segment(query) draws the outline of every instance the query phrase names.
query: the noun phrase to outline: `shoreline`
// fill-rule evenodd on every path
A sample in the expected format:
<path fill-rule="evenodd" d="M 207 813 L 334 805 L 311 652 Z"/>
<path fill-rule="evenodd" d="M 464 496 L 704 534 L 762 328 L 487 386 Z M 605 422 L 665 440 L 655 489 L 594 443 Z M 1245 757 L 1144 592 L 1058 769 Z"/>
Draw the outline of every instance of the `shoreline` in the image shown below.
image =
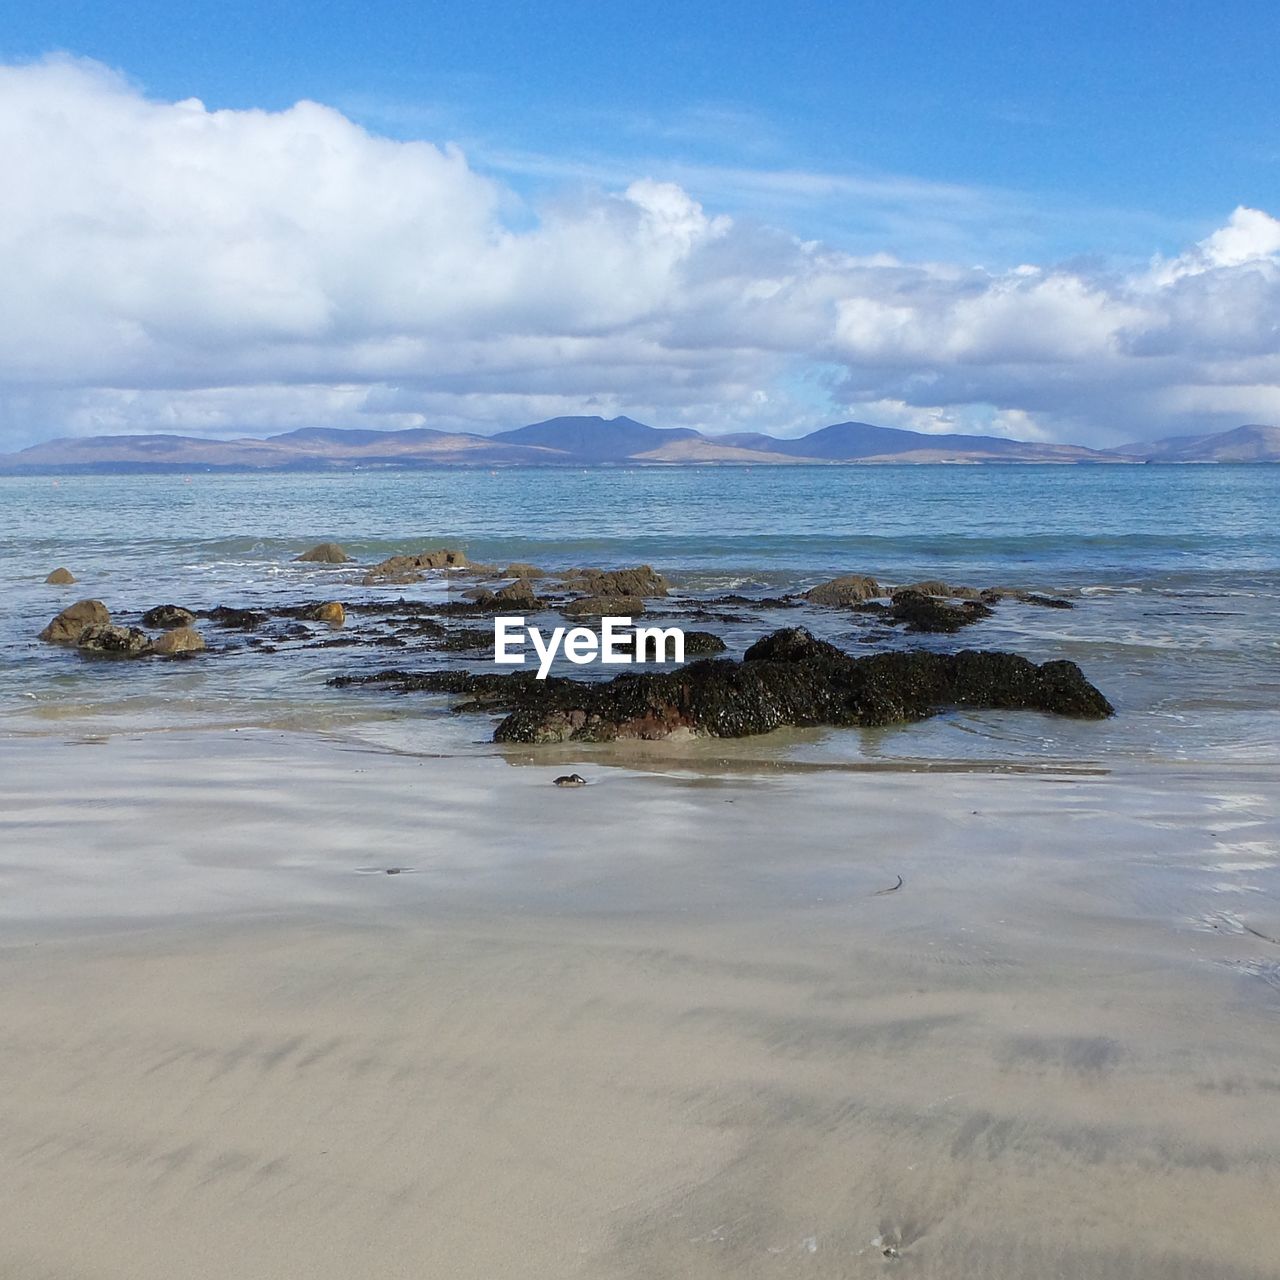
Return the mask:
<path fill-rule="evenodd" d="M 593 785 L 568 793 L 549 785 L 560 764 L 514 767 L 499 758 L 426 759 L 285 734 L 122 737 L 103 747 L 0 740 L 1 790 L 0 946 L 0 1156 L 11 1220 L 0 1244 L 0 1274 L 130 1280 L 427 1275 L 622 1278 L 881 1275 L 889 1247 L 920 1277 L 1264 1278 L 1280 1169 L 1274 1035 L 1279 951 L 1244 927 L 1280 936 L 1262 904 L 1274 901 L 1279 786 L 1268 768 L 1127 769 L 1103 774 L 773 770 L 723 776 L 583 764 Z"/>

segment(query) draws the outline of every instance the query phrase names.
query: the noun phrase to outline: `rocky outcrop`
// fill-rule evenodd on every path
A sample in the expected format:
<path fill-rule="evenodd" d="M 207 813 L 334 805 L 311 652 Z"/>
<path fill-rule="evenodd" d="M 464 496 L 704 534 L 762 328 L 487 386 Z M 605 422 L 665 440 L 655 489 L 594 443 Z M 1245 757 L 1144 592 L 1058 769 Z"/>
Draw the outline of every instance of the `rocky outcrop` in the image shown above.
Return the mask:
<path fill-rule="evenodd" d="M 346 613 L 343 603 L 334 601 L 317 604 L 304 609 L 303 616 L 306 620 L 324 623 L 334 627 L 340 627 L 344 625 L 346 620 Z"/>
<path fill-rule="evenodd" d="M 913 589 L 901 589 L 894 592 L 891 602 L 884 612 L 892 622 L 904 624 L 908 631 L 919 633 L 952 633 L 992 615 L 993 611 L 988 605 L 978 600 L 951 601 Z"/>
<path fill-rule="evenodd" d="M 1055 661 L 1038 665 L 1015 654 L 969 650 L 953 654 L 887 653 L 855 658 L 800 628 L 775 632 L 751 647 L 742 661 L 707 659 L 670 672 L 625 674 L 605 682 L 446 672 L 415 674 L 394 671 L 332 681 L 336 685 L 377 683 L 404 690 L 468 693 L 472 699 L 460 709 L 508 712 L 493 734 L 499 742 L 609 741 L 622 738 L 661 738 L 680 731 L 719 737 L 743 737 L 787 726 L 875 726 L 920 720 L 953 706 L 1032 710 L 1094 720 L 1114 714 L 1111 705 L 1071 661 Z"/>
<path fill-rule="evenodd" d="M 563 585 L 567 590 L 581 592 L 590 597 L 612 596 L 641 599 L 660 598 L 669 595 L 670 585 L 663 575 L 647 564 L 630 568 L 605 571 L 592 568 L 571 570 L 563 576 Z"/>
<path fill-rule="evenodd" d="M 151 639 L 147 633 L 139 628 L 102 623 L 90 625 L 82 629 L 76 641 L 76 647 L 83 652 L 129 657 L 140 656 L 149 651 L 151 646 Z"/>
<path fill-rule="evenodd" d="M 339 544 L 332 542 L 325 542 L 316 545 L 294 559 L 298 562 L 336 564 L 352 563 L 353 559 Z"/>
<path fill-rule="evenodd" d="M 812 603 L 826 606 L 845 607 L 883 596 L 884 590 L 874 578 L 862 575 L 845 575 L 820 584 L 804 593 L 804 598 Z"/>
<path fill-rule="evenodd" d="M 522 562 L 514 562 L 505 567 L 504 576 L 514 578 L 530 580 L 546 576 L 546 571 L 535 565 Z"/>
<path fill-rule="evenodd" d="M 197 630 L 189 626 L 183 626 L 168 630 L 151 641 L 148 651 L 158 656 L 175 656 L 202 651 L 206 648 L 204 639 Z"/>
<path fill-rule="evenodd" d="M 419 581 L 426 571 L 467 567 L 469 563 L 465 553 L 453 549 L 442 548 L 411 555 L 400 555 L 391 557 L 370 567 L 363 579 L 363 585 L 381 585 L 409 583 Z"/>
<path fill-rule="evenodd" d="M 173 604 L 155 606 L 142 615 L 143 625 L 154 629 L 166 630 L 189 627 L 195 622 L 196 616 L 192 611 Z"/>
<path fill-rule="evenodd" d="M 77 642 L 81 633 L 87 626 L 110 625 L 111 617 L 104 603 L 95 599 L 77 601 L 60 612 L 39 634 L 38 638 L 49 643 L 71 645 Z"/>
<path fill-rule="evenodd" d="M 45 582 L 52 585 L 74 585 L 77 581 L 76 577 L 65 567 L 57 567 L 46 577 Z"/>
<path fill-rule="evenodd" d="M 1069 609 L 1074 608 L 1073 602 L 1067 598 L 1046 595 L 1042 593 L 1019 588 L 1002 587 L 985 588 L 981 593 L 981 599 L 988 604 L 995 604 L 1007 599 L 1042 607 L 1058 609 Z"/>
<path fill-rule="evenodd" d="M 563 615 L 570 618 L 611 617 L 624 617 L 631 618 L 642 615 L 646 609 L 645 601 L 638 597 L 609 594 L 585 596 L 567 602 L 559 609 Z"/>

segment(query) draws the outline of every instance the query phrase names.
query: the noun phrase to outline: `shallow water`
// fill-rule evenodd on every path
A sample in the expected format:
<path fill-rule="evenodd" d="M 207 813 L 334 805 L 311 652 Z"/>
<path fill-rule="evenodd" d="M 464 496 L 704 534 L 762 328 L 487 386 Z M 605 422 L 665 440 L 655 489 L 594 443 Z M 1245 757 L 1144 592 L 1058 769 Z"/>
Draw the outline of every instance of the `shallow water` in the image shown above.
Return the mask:
<path fill-rule="evenodd" d="M 891 646 L 1010 648 L 1037 660 L 1064 656 L 1077 662 L 1118 708 L 1117 718 L 1099 726 L 1015 713 L 965 712 L 891 730 L 780 735 L 745 743 L 671 748 L 694 756 L 822 761 L 1274 761 L 1280 754 L 1280 468 L 1260 467 L 944 467 L 458 471 L 279 476 L 0 478 L 0 554 L 6 567 L 6 607 L 0 619 L 0 712 L 9 731 L 60 734 L 88 719 L 102 730 L 251 724 L 339 732 L 407 750 L 453 753 L 488 751 L 489 721 L 449 716 L 446 700 L 326 688 L 327 677 L 389 665 L 438 665 L 441 655 L 364 648 L 214 653 L 192 663 L 94 663 L 35 642 L 34 635 L 63 603 L 94 595 L 123 615 L 169 600 L 191 606 L 440 595 L 442 585 L 371 590 L 347 570 L 295 564 L 291 558 L 316 541 L 336 538 L 362 562 L 438 545 L 459 546 L 478 562 L 531 561 L 547 566 L 656 564 L 685 592 L 779 594 L 842 572 L 868 572 L 892 583 L 934 576 L 977 585 L 1009 585 L 1072 592 L 1077 608 L 1061 612 L 1012 603 L 958 637 L 888 637 L 845 615 L 759 614 L 740 624 L 712 625 L 736 652 L 762 631 L 801 620 L 857 652 Z M 74 588 L 49 588 L 42 579 L 57 564 L 68 564 L 81 580 Z M 483 668 L 484 652 L 460 660 Z"/>

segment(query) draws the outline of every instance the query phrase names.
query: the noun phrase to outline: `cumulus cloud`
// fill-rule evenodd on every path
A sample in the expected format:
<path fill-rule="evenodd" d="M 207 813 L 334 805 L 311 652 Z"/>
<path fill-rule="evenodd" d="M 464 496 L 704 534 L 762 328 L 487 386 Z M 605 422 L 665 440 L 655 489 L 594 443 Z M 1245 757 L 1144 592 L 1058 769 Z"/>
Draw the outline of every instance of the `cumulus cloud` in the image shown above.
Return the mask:
<path fill-rule="evenodd" d="M 978 428 L 1022 436 L 1109 441 L 1280 417 L 1280 222 L 1263 211 L 1240 209 L 1197 246 L 1134 271 L 1030 264 L 1006 270 L 848 255 L 704 208 L 680 186 L 635 174 L 627 184 L 528 210 L 452 146 L 377 137 L 329 107 L 305 101 L 283 112 L 208 110 L 199 101 L 157 102 L 99 64 L 61 58 L 0 71 L 0 272 L 0 449 L 52 435 L 111 431 L 266 432 L 304 424 L 492 428 L 565 412 L 631 413 L 659 423 L 794 431 L 852 415 L 934 431 Z"/>

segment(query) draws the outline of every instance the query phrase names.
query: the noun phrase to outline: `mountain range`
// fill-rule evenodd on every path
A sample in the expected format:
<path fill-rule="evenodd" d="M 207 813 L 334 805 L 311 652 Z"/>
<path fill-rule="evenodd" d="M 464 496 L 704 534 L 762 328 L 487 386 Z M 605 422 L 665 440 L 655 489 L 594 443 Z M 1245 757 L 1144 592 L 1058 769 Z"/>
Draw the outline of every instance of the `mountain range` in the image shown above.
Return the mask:
<path fill-rule="evenodd" d="M 392 431 L 304 428 L 265 438 L 214 439 L 158 434 L 60 438 L 0 457 L 0 474 L 146 473 L 219 470 L 266 471 L 368 468 L 648 465 L 755 465 L 923 463 L 986 464 L 1033 463 L 1088 464 L 1234 462 L 1280 462 L 1280 428 L 1251 424 L 1213 435 L 1176 437 L 1103 451 L 1078 446 L 1021 441 L 984 435 L 930 434 L 857 422 L 837 423 L 791 439 L 757 433 L 707 435 L 690 428 L 653 428 L 630 418 L 560 417 L 491 435 L 449 432 L 426 428 Z"/>

